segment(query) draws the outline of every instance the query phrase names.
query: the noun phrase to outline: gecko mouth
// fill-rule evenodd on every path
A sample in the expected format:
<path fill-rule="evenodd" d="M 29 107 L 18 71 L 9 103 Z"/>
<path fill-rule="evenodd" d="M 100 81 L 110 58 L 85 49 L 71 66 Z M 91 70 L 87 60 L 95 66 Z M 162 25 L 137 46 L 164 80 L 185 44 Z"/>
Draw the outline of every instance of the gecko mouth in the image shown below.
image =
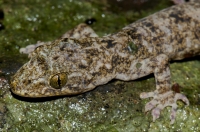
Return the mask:
<path fill-rule="evenodd" d="M 25 89 L 23 89 L 18 86 L 16 81 L 12 81 L 11 84 L 11 89 L 12 93 L 13 93 L 19 96 L 28 97 L 35 97 L 39 96 L 35 94 L 36 95 L 32 94 L 30 95 L 31 92 Z"/>
<path fill-rule="evenodd" d="M 38 86 L 38 85 L 34 87 L 36 89 L 29 89 L 23 88 L 18 86 L 19 82 L 18 84 L 17 80 L 12 80 L 11 83 L 11 91 L 15 94 L 19 96 L 34 98 L 46 97 L 59 96 L 67 95 L 71 95 L 78 94 L 72 90 L 68 89 L 66 89 L 63 91 L 62 89 L 58 89 L 50 88 L 42 86 Z M 26 87 L 25 85 L 24 87 Z"/>
<path fill-rule="evenodd" d="M 19 96 L 27 97 L 31 97 L 36 98 L 34 97 L 39 97 L 42 95 L 38 94 L 38 92 L 32 92 L 34 91 L 30 89 L 30 90 L 25 88 L 25 85 L 23 89 L 23 87 L 19 87 L 18 84 L 20 83 L 16 80 L 11 80 L 11 85 L 10 83 L 11 89 L 11 91 L 15 94 Z"/>

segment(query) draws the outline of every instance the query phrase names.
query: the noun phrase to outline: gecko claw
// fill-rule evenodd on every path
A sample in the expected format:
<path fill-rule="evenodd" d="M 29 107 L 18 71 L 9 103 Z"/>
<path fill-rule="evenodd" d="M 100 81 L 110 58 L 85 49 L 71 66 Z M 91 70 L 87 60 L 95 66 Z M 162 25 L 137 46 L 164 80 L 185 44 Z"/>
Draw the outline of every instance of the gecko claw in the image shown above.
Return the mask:
<path fill-rule="evenodd" d="M 140 94 L 140 98 L 144 99 L 145 98 L 153 97 L 155 93 L 156 92 L 144 92 Z"/>

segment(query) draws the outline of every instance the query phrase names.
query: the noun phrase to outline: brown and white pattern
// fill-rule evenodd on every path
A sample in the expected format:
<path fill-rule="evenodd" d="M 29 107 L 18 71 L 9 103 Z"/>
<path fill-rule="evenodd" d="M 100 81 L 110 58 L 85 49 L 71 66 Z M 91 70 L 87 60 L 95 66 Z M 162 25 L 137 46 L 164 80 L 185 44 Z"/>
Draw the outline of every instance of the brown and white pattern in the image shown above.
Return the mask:
<path fill-rule="evenodd" d="M 177 106 L 176 101 L 179 99 L 183 100 L 189 106 L 189 100 L 182 94 L 173 92 L 171 89 L 170 76 L 169 61 L 174 60 L 178 60 L 196 55 L 200 55 L 200 2 L 188 2 L 182 4 L 176 5 L 149 16 L 127 26 L 117 33 L 99 38 L 92 29 L 83 24 L 65 34 L 65 36 L 60 39 L 56 40 L 50 44 L 44 44 L 36 48 L 33 52 L 29 54 L 30 59 L 13 77 L 11 82 L 12 90 L 17 95 L 28 97 L 41 97 L 79 94 L 94 89 L 96 86 L 104 84 L 113 79 L 118 79 L 126 81 L 136 79 L 153 73 L 156 81 L 156 90 L 152 92 L 143 93 L 139 96 L 142 98 L 153 98 L 145 107 L 146 112 L 152 110 L 153 121 L 155 120 L 160 116 L 160 111 L 167 106 L 171 106 L 172 108 L 170 119 L 172 124 L 175 120 L 175 115 Z"/>

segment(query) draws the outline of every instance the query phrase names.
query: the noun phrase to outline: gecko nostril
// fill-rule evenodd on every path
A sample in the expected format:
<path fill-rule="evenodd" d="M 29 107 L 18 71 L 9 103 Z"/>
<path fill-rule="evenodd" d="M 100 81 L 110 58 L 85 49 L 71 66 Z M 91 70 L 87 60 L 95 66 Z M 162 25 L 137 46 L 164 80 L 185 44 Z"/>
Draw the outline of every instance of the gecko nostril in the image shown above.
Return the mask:
<path fill-rule="evenodd" d="M 31 80 L 24 80 L 21 82 L 25 85 L 27 85 L 31 83 Z"/>
<path fill-rule="evenodd" d="M 31 80 L 28 80 L 28 84 L 32 83 L 31 82 Z"/>

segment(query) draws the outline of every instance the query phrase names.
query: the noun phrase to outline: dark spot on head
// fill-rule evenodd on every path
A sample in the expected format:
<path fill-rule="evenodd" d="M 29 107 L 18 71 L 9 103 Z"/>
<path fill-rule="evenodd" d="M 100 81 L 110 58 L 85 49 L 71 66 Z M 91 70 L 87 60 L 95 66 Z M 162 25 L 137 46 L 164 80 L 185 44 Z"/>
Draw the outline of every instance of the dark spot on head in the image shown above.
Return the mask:
<path fill-rule="evenodd" d="M 65 45 L 61 45 L 63 46 L 60 46 L 60 50 L 63 51 L 64 51 Z"/>
<path fill-rule="evenodd" d="M 97 76 L 99 76 L 102 74 L 100 72 L 95 72 L 93 73 L 90 74 L 94 77 Z"/>
<path fill-rule="evenodd" d="M 76 93 L 79 93 L 80 94 L 81 92 L 82 94 L 84 89 L 78 87 L 74 87 L 73 84 L 69 84 L 65 86 L 71 91 L 73 91 L 72 94 L 72 95 Z"/>
<path fill-rule="evenodd" d="M 103 40 L 100 42 L 105 43 L 107 43 L 107 47 L 106 45 L 107 48 L 111 48 L 115 46 L 115 43 L 113 43 L 113 40 Z"/>
<path fill-rule="evenodd" d="M 32 58 L 29 62 L 31 66 L 32 64 L 33 66 L 34 61 Z"/>
<path fill-rule="evenodd" d="M 68 38 L 64 38 L 63 37 L 62 42 L 68 42 Z"/>
<path fill-rule="evenodd" d="M 38 66 L 41 66 L 39 67 L 43 70 L 47 70 L 48 69 L 48 65 L 44 57 L 40 56 L 39 55 L 36 59 Z M 34 63 L 34 61 L 31 61 L 31 63 Z"/>
<path fill-rule="evenodd" d="M 86 53 L 87 55 L 88 53 L 88 57 L 94 56 L 98 56 L 99 53 L 97 49 L 90 49 L 85 51 Z"/>
<path fill-rule="evenodd" d="M 152 23 L 148 22 L 143 23 L 148 27 L 152 27 Z"/>
<path fill-rule="evenodd" d="M 60 57 L 58 56 L 56 56 L 52 58 L 55 60 L 56 60 Z"/>
<path fill-rule="evenodd" d="M 45 62 L 45 58 L 40 56 L 38 56 L 37 59 L 38 64 L 44 64 Z"/>
<path fill-rule="evenodd" d="M 24 80 L 21 82 L 25 85 L 27 85 L 31 83 L 31 80 Z"/>
<path fill-rule="evenodd" d="M 142 36 L 142 35 L 137 33 L 137 29 L 133 29 L 125 31 L 125 33 L 126 31 L 128 35 L 134 40 L 137 40 L 135 39 L 140 40 L 141 40 Z"/>
<path fill-rule="evenodd" d="M 184 22 L 188 22 L 188 24 L 191 20 L 191 18 L 190 18 L 185 15 L 184 16 L 184 12 L 178 11 L 176 12 L 172 12 L 169 16 L 174 18 L 175 19 L 175 23 Z"/>
<path fill-rule="evenodd" d="M 181 37 L 179 40 L 178 38 L 178 43 L 181 44 L 182 44 L 183 39 Z"/>
<path fill-rule="evenodd" d="M 171 14 L 168 16 L 173 17 L 175 18 L 175 22 L 178 23 L 179 21 L 183 22 L 183 18 L 179 17 L 179 15 L 177 14 L 173 14 L 175 13 Z"/>
<path fill-rule="evenodd" d="M 68 38 L 63 38 L 61 42 L 60 43 L 60 49 L 62 52 L 68 43 L 66 42 L 68 42 Z"/>
<path fill-rule="evenodd" d="M 79 67 L 80 69 L 84 69 L 88 67 L 80 64 Z"/>
<path fill-rule="evenodd" d="M 28 80 L 28 84 L 32 83 L 31 82 L 31 80 Z"/>
<path fill-rule="evenodd" d="M 157 27 L 156 29 L 155 26 L 152 26 L 149 28 L 152 32 L 156 32 Z"/>
<path fill-rule="evenodd" d="M 112 65 L 115 66 L 121 65 L 120 64 L 122 61 L 121 62 L 120 57 L 116 56 L 115 55 L 112 59 Z"/>
<path fill-rule="evenodd" d="M 153 41 L 157 41 L 157 37 L 153 37 L 152 41 L 153 39 Z"/>

